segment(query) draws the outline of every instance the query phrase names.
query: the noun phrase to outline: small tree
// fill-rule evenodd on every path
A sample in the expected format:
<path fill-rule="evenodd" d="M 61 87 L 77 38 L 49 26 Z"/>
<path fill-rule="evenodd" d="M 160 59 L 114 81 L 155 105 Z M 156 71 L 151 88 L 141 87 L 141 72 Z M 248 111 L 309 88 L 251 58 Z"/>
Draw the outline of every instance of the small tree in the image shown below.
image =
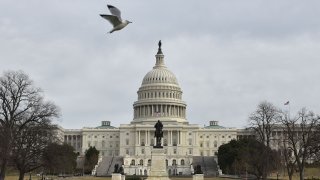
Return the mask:
<path fill-rule="evenodd" d="M 88 150 L 85 151 L 85 167 L 84 169 L 86 174 L 91 173 L 91 172 L 96 164 L 98 163 L 99 153 L 99 152 L 95 147 L 91 147 L 91 145 Z"/>
<path fill-rule="evenodd" d="M 74 151 L 73 147 L 67 144 L 62 144 L 62 145 L 55 143 L 53 143 L 48 146 L 47 147 L 44 153 L 43 159 L 44 165 L 45 168 L 51 172 L 56 173 L 73 173 L 76 167 L 76 163 L 77 155 Z"/>
<path fill-rule="evenodd" d="M 223 145 L 219 147 L 218 154 L 218 159 L 219 165 L 223 171 L 223 172 L 228 173 L 234 174 L 247 172 L 254 175 L 259 179 L 263 176 L 264 171 L 269 172 L 273 170 L 277 167 L 279 161 L 279 157 L 276 151 L 274 151 L 267 147 L 262 143 L 254 139 L 243 139 L 241 140 L 233 140 L 228 143 Z M 265 169 L 264 165 L 267 160 L 269 165 L 269 169 Z M 270 158 L 266 159 L 266 154 L 268 154 Z"/>

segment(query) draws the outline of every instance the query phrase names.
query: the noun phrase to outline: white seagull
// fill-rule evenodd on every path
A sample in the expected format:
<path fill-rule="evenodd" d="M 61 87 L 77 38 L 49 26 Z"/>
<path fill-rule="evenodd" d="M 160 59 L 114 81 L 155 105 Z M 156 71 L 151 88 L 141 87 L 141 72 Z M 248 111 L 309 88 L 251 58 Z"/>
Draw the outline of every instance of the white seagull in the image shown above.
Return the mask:
<path fill-rule="evenodd" d="M 112 15 L 100 14 L 100 16 L 109 21 L 113 26 L 113 29 L 108 33 L 111 33 L 115 31 L 121 30 L 122 29 L 130 23 L 133 23 L 127 20 L 122 20 L 121 17 L 121 13 L 119 9 L 111 5 L 107 5 L 107 6 L 110 11 Z"/>

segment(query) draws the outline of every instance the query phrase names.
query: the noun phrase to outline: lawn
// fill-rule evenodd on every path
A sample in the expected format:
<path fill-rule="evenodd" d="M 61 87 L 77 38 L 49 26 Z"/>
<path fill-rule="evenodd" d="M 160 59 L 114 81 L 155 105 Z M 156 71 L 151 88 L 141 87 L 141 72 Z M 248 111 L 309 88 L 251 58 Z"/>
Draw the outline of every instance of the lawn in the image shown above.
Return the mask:
<path fill-rule="evenodd" d="M 111 178 L 109 177 L 101 177 L 83 176 L 79 176 L 64 178 L 59 177 L 55 176 L 51 176 L 53 177 L 47 176 L 55 180 L 111 180 Z M 305 178 L 307 178 L 311 179 L 312 177 L 316 178 L 320 178 L 320 168 L 306 168 L 305 173 Z M 18 176 L 16 175 L 7 175 L 5 179 L 6 180 L 18 180 Z M 192 180 L 192 177 L 187 178 L 183 177 L 172 177 L 169 179 L 174 180 Z M 229 180 L 231 179 L 225 178 L 220 178 L 216 177 L 214 178 L 203 178 L 206 180 Z M 298 180 L 299 178 L 299 174 L 296 173 L 293 178 L 294 180 Z M 40 177 L 36 176 L 32 176 L 32 180 L 40 180 Z M 288 179 L 288 177 L 286 176 L 281 175 L 280 174 L 279 179 Z M 277 179 L 276 175 L 274 175 L 269 178 L 271 179 Z M 25 180 L 29 180 L 29 175 L 25 175 Z"/>
<path fill-rule="evenodd" d="M 109 177 L 98 177 L 86 176 L 82 177 L 80 176 L 64 178 L 60 178 L 56 176 L 55 177 L 51 177 L 55 180 L 111 180 L 111 178 Z M 10 175 L 6 176 L 5 180 L 17 180 L 18 178 L 18 176 L 17 176 Z M 229 179 L 223 178 L 203 178 L 206 180 L 227 180 Z M 192 178 L 183 178 L 179 177 L 181 178 L 169 178 L 172 180 L 192 180 Z M 32 176 L 32 180 L 40 180 L 40 177 L 34 176 Z M 29 176 L 27 176 L 26 175 L 25 180 L 29 180 Z"/>

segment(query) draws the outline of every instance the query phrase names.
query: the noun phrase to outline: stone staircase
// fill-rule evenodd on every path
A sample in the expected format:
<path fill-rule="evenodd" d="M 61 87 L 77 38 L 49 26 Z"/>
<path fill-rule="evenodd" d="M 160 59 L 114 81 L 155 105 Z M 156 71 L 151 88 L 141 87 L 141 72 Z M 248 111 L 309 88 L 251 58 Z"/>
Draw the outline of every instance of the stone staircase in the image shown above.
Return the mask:
<path fill-rule="evenodd" d="M 119 164 L 119 168 L 122 164 L 123 166 L 123 157 L 119 156 L 104 156 L 96 169 L 96 176 L 111 176 L 112 172 L 113 174 L 115 164 Z"/>
<path fill-rule="evenodd" d="M 217 175 L 218 170 L 217 163 L 214 156 L 193 156 L 193 166 L 200 165 L 201 165 L 201 169 L 205 177 L 206 176 L 217 176 Z"/>

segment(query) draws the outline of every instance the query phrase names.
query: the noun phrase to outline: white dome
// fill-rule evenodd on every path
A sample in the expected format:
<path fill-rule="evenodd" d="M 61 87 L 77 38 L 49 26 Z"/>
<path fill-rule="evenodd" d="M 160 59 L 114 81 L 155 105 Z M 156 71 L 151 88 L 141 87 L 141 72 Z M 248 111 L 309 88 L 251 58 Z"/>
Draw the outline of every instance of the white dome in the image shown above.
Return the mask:
<path fill-rule="evenodd" d="M 161 50 L 160 43 L 158 51 L 156 55 L 156 63 L 152 70 L 147 73 L 142 80 L 142 84 L 137 93 L 138 95 L 138 100 L 134 102 L 133 106 L 134 110 L 134 120 L 130 123 L 138 123 L 153 124 L 159 120 L 166 124 L 187 123 L 186 116 L 186 103 L 182 99 L 182 91 L 174 74 L 165 66 L 164 61 L 164 56 Z"/>
<path fill-rule="evenodd" d="M 161 83 L 170 84 L 178 85 L 178 83 L 177 79 L 173 73 L 166 68 L 164 67 L 157 67 L 147 73 L 144 77 L 142 82 L 142 86 L 145 85 L 157 83 Z"/>

